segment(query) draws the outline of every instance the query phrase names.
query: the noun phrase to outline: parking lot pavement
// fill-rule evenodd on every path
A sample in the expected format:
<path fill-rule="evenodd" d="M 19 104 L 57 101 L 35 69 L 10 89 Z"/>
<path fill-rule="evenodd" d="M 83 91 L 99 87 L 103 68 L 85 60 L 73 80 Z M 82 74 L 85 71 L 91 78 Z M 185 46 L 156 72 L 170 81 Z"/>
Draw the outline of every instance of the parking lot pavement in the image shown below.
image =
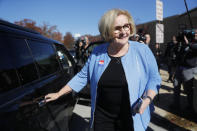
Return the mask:
<path fill-rule="evenodd" d="M 92 131 L 94 130 L 90 130 L 89 127 L 90 113 L 90 109 L 91 109 L 89 105 L 80 105 L 82 104 L 80 102 L 83 101 L 83 104 L 85 100 L 79 100 L 79 102 L 80 104 L 77 104 L 74 109 L 73 114 L 72 121 L 70 122 L 72 122 L 70 127 L 70 131 Z M 149 127 L 148 131 L 169 131 L 167 130 L 162 127 L 158 126 L 158 125 L 151 122 Z M 158 121 L 158 118 L 155 117 L 154 121 Z"/>
<path fill-rule="evenodd" d="M 70 129 L 69 131 L 92 131 L 89 128 L 90 113 L 91 109 L 90 104 L 89 106 L 90 101 L 89 100 L 81 99 L 78 102 L 78 103 L 75 107 L 73 111 L 73 115 L 72 117 Z"/>
<path fill-rule="evenodd" d="M 173 84 L 171 83 L 166 82 L 168 78 L 168 74 L 166 70 L 162 69 L 164 70 L 160 70 L 160 73 L 162 78 L 162 82 L 161 87 L 159 93 L 154 101 L 155 106 L 155 110 L 154 114 L 162 119 L 162 123 L 160 126 L 164 127 L 170 131 L 197 131 L 197 115 L 186 108 L 187 106 L 187 98 L 185 93 L 182 88 L 181 91 L 181 95 L 180 99 L 181 103 L 181 109 L 173 109 L 169 108 L 172 103 L 173 97 Z M 154 121 L 154 116 L 153 114 L 153 120 L 151 121 Z"/>
<path fill-rule="evenodd" d="M 172 100 L 172 96 L 173 90 L 172 83 L 170 83 L 164 82 L 167 80 L 168 76 L 167 72 L 165 70 L 161 70 L 160 72 L 162 79 L 162 86 L 160 90 L 159 94 L 155 99 L 154 101 L 155 105 L 155 111 L 152 115 L 152 118 L 149 127 L 147 131 L 197 131 L 197 117 L 193 114 L 184 109 L 187 103 L 185 94 L 183 93 L 181 94 L 182 106 L 180 110 L 178 112 L 173 110 L 169 109 L 169 105 L 171 104 Z M 89 130 L 90 110 L 90 101 L 86 99 L 80 99 L 74 109 L 73 114 L 72 120 L 70 128 L 70 131 L 91 131 L 93 130 Z"/>

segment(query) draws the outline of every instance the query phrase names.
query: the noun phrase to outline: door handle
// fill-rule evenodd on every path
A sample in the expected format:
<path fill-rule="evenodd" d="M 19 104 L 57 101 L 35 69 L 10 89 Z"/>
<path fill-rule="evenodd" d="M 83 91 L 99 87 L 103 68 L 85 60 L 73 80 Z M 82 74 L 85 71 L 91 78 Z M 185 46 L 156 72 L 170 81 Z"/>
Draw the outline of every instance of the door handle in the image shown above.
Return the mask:
<path fill-rule="evenodd" d="M 34 102 L 38 104 L 38 107 L 44 107 L 42 106 L 46 105 L 46 98 L 45 100 L 44 96 L 40 96 L 40 97 L 34 99 Z"/>
<path fill-rule="evenodd" d="M 41 100 L 37 102 L 39 107 L 44 107 L 42 106 L 46 105 L 46 100 L 44 99 L 42 100 Z"/>

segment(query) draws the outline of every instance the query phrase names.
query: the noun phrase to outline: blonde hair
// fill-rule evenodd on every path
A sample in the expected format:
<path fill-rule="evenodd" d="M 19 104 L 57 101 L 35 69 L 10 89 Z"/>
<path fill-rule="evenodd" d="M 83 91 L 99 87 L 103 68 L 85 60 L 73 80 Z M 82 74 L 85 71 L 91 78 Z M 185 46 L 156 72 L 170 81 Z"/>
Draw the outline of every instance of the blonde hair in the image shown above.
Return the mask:
<path fill-rule="evenodd" d="M 114 23 L 115 20 L 117 16 L 121 15 L 125 15 L 128 19 L 129 24 L 131 25 L 130 34 L 131 35 L 135 34 L 136 32 L 136 28 L 132 17 L 129 13 L 128 11 L 119 9 L 113 9 L 108 11 L 102 16 L 102 17 L 100 21 L 98 26 L 100 34 L 103 39 L 108 42 L 112 40 L 113 39 Z"/>

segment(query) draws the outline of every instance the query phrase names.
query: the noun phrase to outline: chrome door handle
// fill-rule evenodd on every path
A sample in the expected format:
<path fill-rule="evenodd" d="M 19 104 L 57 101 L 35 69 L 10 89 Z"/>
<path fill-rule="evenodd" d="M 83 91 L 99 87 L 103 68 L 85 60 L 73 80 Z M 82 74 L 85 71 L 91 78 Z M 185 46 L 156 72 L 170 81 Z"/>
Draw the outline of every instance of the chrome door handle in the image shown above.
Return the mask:
<path fill-rule="evenodd" d="M 38 105 L 39 107 L 43 107 L 46 103 L 46 100 L 44 99 L 40 101 L 38 101 Z"/>

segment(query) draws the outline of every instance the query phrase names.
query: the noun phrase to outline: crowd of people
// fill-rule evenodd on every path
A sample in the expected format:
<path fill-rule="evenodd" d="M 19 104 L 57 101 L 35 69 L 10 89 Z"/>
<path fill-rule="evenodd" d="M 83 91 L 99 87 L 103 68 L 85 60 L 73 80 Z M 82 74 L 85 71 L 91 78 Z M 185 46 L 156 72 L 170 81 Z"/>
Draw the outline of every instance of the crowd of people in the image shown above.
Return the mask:
<path fill-rule="evenodd" d="M 180 99 L 181 87 L 182 85 L 184 90 L 187 95 L 187 99 L 188 103 L 187 110 L 189 110 L 194 113 L 193 96 L 193 89 L 194 87 L 193 82 L 195 74 L 197 74 L 197 30 L 196 30 L 191 34 L 181 32 L 178 36 L 172 36 L 172 41 L 167 44 L 167 48 L 165 54 L 167 58 L 167 62 L 169 77 L 167 81 L 168 82 L 172 82 L 174 87 L 173 102 L 171 106 L 169 106 L 173 109 L 177 110 L 181 110 L 181 103 Z"/>
<path fill-rule="evenodd" d="M 193 95 L 194 91 L 194 87 L 193 83 L 194 77 L 197 73 L 197 29 L 196 29 L 189 32 L 179 32 L 178 35 L 173 35 L 171 41 L 167 43 L 167 46 L 164 52 L 161 51 L 159 43 L 155 43 L 153 49 L 152 47 L 152 51 L 154 55 L 157 62 L 158 68 L 159 69 L 160 69 L 162 65 L 167 65 L 167 69 L 169 76 L 166 82 L 173 83 L 173 102 L 170 106 L 170 108 L 177 111 L 181 111 L 181 101 L 180 97 L 181 91 L 181 87 L 183 87 L 185 94 L 186 92 L 187 98 L 187 108 L 182 110 L 187 110 L 191 112 L 192 113 L 196 113 L 196 111 L 194 111 L 194 106 L 193 102 L 194 98 Z M 133 39 L 145 44 L 146 44 L 145 38 L 144 37 L 144 41 L 139 41 L 139 35 L 137 35 L 137 39 Z"/>

